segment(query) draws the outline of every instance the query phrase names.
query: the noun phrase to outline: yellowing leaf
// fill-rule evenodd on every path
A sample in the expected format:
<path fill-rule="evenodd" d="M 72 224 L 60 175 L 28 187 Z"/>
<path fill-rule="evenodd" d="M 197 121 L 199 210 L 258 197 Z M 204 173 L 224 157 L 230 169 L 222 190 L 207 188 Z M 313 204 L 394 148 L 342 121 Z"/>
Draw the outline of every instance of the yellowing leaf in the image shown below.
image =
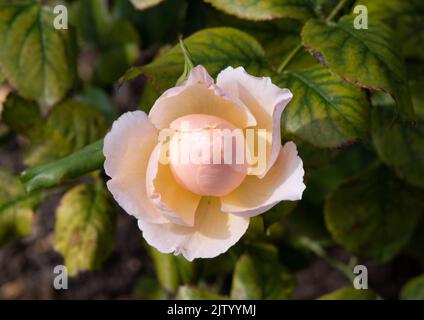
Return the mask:
<path fill-rule="evenodd" d="M 281 87 L 289 88 L 293 94 L 293 99 L 283 112 L 282 123 L 283 130 L 290 135 L 294 135 L 314 145 L 321 147 L 333 147 L 342 145 L 365 137 L 368 125 L 369 104 L 364 93 L 361 89 L 343 81 L 321 66 L 306 69 L 287 71 L 275 77 L 274 81 Z"/>
<path fill-rule="evenodd" d="M 69 100 L 55 106 L 51 111 L 41 127 L 37 127 L 39 134 L 39 139 L 29 136 L 29 139 L 33 138 L 31 144 L 25 155 L 24 161 L 26 165 L 31 166 L 42 164 L 64 157 L 75 151 L 80 149 L 91 143 L 96 141 L 102 137 L 106 130 L 106 124 L 104 118 L 99 112 L 89 105 L 73 100 Z"/>
<path fill-rule="evenodd" d="M 76 60 L 75 41 L 72 30 L 58 30 L 54 28 L 53 21 L 55 17 L 51 8 L 41 5 L 37 2 L 29 0 L 15 2 L 1 2 L 0 7 L 0 61 L 1 68 L 8 80 L 15 85 L 22 96 L 38 101 L 45 111 L 64 97 L 74 83 L 76 71 Z"/>
<path fill-rule="evenodd" d="M 424 59 L 424 48 L 422 44 L 424 41 L 424 21 L 423 17 L 424 13 L 424 1 L 420 0 L 358 0 L 356 5 L 366 5 L 368 12 L 368 20 L 380 20 L 386 23 L 396 31 L 397 38 L 399 39 L 399 46 L 402 50 L 401 51 L 407 58 L 419 58 Z"/>
<path fill-rule="evenodd" d="M 133 5 L 139 10 L 144 10 L 157 5 L 166 0 L 130 0 Z"/>
<path fill-rule="evenodd" d="M 212 28 L 202 30 L 183 40 L 190 53 L 193 61 L 195 65 L 201 64 L 205 66 L 212 76 L 216 76 L 221 70 L 229 66 L 244 66 L 252 74 L 258 75 L 262 74 L 267 70 L 269 71 L 264 52 L 259 43 L 252 37 L 236 29 L 235 28 Z M 183 53 L 178 45 L 161 55 L 151 63 L 141 68 L 141 72 L 145 73 L 159 90 L 163 91 L 173 86 L 183 71 L 184 63 Z"/>
<path fill-rule="evenodd" d="M 354 287 L 348 286 L 347 286 L 330 293 L 324 295 L 319 298 L 319 300 L 376 300 L 377 298 L 376 294 L 371 290 L 369 289 L 355 289 Z"/>
<path fill-rule="evenodd" d="M 55 236 L 54 245 L 55 249 L 63 255 L 65 260 L 65 264 L 68 269 L 69 275 L 74 276 L 82 271 L 91 270 L 99 268 L 104 261 L 109 255 L 113 246 L 115 223 L 115 212 L 112 203 L 110 193 L 106 190 L 101 181 L 95 181 L 95 186 L 90 186 L 84 183 L 73 188 L 64 195 L 56 212 Z"/>
<path fill-rule="evenodd" d="M 423 300 L 424 298 L 424 275 L 420 275 L 420 276 L 414 278 L 407 282 L 407 283 L 402 289 L 400 294 L 400 298 L 403 300 Z"/>
<path fill-rule="evenodd" d="M 2 169 L 0 172 L 0 245 L 13 241 L 30 234 L 32 227 L 34 212 L 34 210 L 41 200 L 39 194 L 27 194 L 19 180 L 10 173 Z"/>
<path fill-rule="evenodd" d="M 286 17 L 287 18 L 301 19 L 304 20 L 314 16 L 314 1 L 310 0 L 206 0 L 204 1 L 211 4 L 218 9 L 230 14 L 234 15 L 240 18 L 252 20 L 268 20 Z"/>
<path fill-rule="evenodd" d="M 403 63 L 400 53 L 396 49 L 396 40 L 391 30 L 385 25 L 378 21 L 371 20 L 367 29 L 355 29 L 353 24 L 354 16 L 346 16 L 339 20 L 337 24 L 329 25 L 317 20 L 311 20 L 305 25 L 302 31 L 303 44 L 312 52 L 319 57 L 326 66 L 343 78 L 357 85 L 367 88 L 389 92 L 395 99 L 402 115 L 412 118 L 414 114 Z"/>

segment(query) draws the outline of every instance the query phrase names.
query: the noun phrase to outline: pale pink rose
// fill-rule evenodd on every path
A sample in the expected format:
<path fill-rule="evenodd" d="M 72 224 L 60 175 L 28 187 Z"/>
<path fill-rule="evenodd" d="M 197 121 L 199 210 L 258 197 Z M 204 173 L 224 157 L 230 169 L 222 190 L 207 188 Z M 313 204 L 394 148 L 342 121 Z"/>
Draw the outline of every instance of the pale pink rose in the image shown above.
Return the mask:
<path fill-rule="evenodd" d="M 167 90 L 154 104 L 148 116 L 140 111 L 124 113 L 113 125 L 104 142 L 105 171 L 111 178 L 107 184 L 108 188 L 123 209 L 135 217 L 146 241 L 163 253 L 181 254 L 190 261 L 196 258 L 211 258 L 225 252 L 238 241 L 248 228 L 250 218 L 265 212 L 278 203 L 285 200 L 294 201 L 300 199 L 305 188 L 303 181 L 304 171 L 302 161 L 293 142 L 281 145 L 280 126 L 281 113 L 293 96 L 288 89 L 281 89 L 274 85 L 268 77 L 260 78 L 249 75 L 242 67 L 225 69 L 218 75 L 216 84 L 203 66 L 197 66 L 191 72 L 185 84 Z M 254 128 L 266 130 L 266 165 L 259 173 L 250 166 L 227 164 L 215 165 L 164 163 L 160 161 L 162 143 L 159 139 L 160 133 L 171 127 L 178 130 L 183 120 L 187 120 L 197 128 L 209 127 L 212 122 L 214 127 L 247 129 Z"/>

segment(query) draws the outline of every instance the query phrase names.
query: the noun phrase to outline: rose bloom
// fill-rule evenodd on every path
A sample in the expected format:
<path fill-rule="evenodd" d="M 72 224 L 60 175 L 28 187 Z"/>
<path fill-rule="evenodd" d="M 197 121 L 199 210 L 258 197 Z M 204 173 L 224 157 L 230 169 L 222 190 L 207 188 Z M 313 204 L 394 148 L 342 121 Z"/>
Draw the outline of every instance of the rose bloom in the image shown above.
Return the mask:
<path fill-rule="evenodd" d="M 156 100 L 148 116 L 141 111 L 127 112 L 115 121 L 104 141 L 105 171 L 111 178 L 107 183 L 108 188 L 123 209 L 135 217 L 146 241 L 161 252 L 180 254 L 190 261 L 196 258 L 211 258 L 225 252 L 238 241 L 247 230 L 250 218 L 265 212 L 281 201 L 286 200 L 294 201 L 300 199 L 305 188 L 303 181 L 304 171 L 302 161 L 293 142 L 281 145 L 280 120 L 282 112 L 293 96 L 288 89 L 280 89 L 267 77 L 260 78 L 249 75 L 242 67 L 235 68 L 229 67 L 220 72 L 215 83 L 203 66 L 197 66 L 191 72 L 186 82 L 182 85 L 169 89 Z M 171 162 L 167 163 L 160 161 L 164 143 L 158 136 L 166 129 L 181 130 L 182 123 L 188 123 L 193 130 L 206 131 L 213 128 L 246 130 L 252 128 L 266 130 L 265 141 L 265 166 L 259 171 L 247 164 L 224 163 L 196 164 L 173 161 L 172 137 L 169 149 Z"/>

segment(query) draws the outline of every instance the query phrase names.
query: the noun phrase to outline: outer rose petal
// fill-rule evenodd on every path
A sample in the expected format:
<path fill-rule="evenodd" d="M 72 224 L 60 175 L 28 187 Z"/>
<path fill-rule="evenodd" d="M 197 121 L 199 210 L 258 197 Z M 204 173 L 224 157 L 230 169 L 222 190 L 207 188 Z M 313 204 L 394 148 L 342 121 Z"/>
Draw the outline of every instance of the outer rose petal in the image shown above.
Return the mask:
<path fill-rule="evenodd" d="M 157 223 L 162 223 L 167 221 L 155 209 L 147 196 L 146 187 L 146 176 L 148 161 L 151 153 L 154 147 L 157 143 L 157 129 L 149 122 L 146 114 L 140 111 L 127 112 L 114 122 L 111 131 L 105 136 L 104 143 L 103 152 L 105 156 L 105 162 L 104 167 L 107 175 L 112 178 L 107 183 L 108 188 L 121 207 L 128 213 L 138 218 Z"/>
<path fill-rule="evenodd" d="M 150 121 L 159 129 L 168 128 L 171 122 L 180 117 L 191 114 L 207 114 L 217 116 L 227 120 L 239 128 L 243 128 L 256 125 L 256 120 L 249 110 L 240 100 L 225 93 L 214 84 L 212 79 L 203 66 L 197 66 L 192 70 L 188 79 L 184 85 L 172 88 L 168 90 L 159 97 L 151 109 L 149 116 Z"/>
<path fill-rule="evenodd" d="M 195 213 L 200 201 L 201 196 L 193 193 L 184 188 L 176 182 L 171 170 L 169 163 L 165 165 L 159 162 L 162 149 L 162 144 L 158 144 L 154 149 L 151 155 L 147 169 L 147 180 L 146 178 L 147 193 L 155 207 L 169 220 L 174 223 L 189 226 L 194 226 Z"/>
<path fill-rule="evenodd" d="M 287 89 L 282 89 L 273 84 L 269 77 L 255 77 L 248 74 L 243 67 L 234 68 L 229 67 L 220 72 L 217 78 L 217 85 L 227 93 L 240 99 L 252 112 L 256 119 L 258 129 L 267 129 L 268 135 L 267 140 L 267 165 L 266 169 L 262 174 L 258 175 L 262 179 L 275 162 L 279 154 L 281 142 L 281 136 L 280 127 L 281 115 L 285 107 L 292 98 L 292 93 Z"/>
<path fill-rule="evenodd" d="M 269 171 L 265 177 L 261 179 L 255 176 L 248 176 L 242 184 L 238 188 L 228 195 L 221 198 L 221 209 L 222 211 L 246 217 L 252 217 L 264 213 L 279 202 L 285 200 L 292 200 L 290 201 L 300 200 L 305 187 L 303 181 L 304 171 L 302 161 L 297 153 L 296 145 L 292 142 L 288 142 L 282 148 L 280 145 L 280 152 L 274 165 Z"/>
<path fill-rule="evenodd" d="M 143 235 L 148 243 L 164 253 L 174 252 L 176 254 L 182 254 L 187 260 L 191 261 L 196 258 L 212 258 L 226 251 L 237 242 L 246 231 L 249 224 L 249 218 L 229 214 L 225 213 L 220 210 L 220 203 L 218 198 L 211 198 L 203 197 L 196 213 L 195 223 L 194 227 L 186 227 L 170 223 L 166 224 L 152 224 L 142 220 L 138 221 L 139 228 L 143 231 Z"/>

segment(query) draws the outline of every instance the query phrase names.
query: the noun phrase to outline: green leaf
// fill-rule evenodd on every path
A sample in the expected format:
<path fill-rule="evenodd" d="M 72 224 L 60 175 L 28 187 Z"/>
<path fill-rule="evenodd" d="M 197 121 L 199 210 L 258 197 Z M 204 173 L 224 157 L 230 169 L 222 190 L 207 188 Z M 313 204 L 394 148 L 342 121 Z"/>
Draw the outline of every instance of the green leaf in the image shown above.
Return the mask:
<path fill-rule="evenodd" d="M 250 219 L 249 224 L 249 226 L 244 236 L 247 239 L 254 241 L 258 239 L 263 238 L 265 229 L 264 226 L 264 220 L 262 216 L 263 215 L 259 215 L 254 217 Z"/>
<path fill-rule="evenodd" d="M 38 106 L 35 102 L 24 99 L 15 94 L 11 94 L 8 98 L 4 106 L 4 110 L 2 115 L 2 119 L 8 126 L 10 128 L 17 133 L 22 134 L 33 139 L 41 139 L 40 130 L 43 126 L 43 120 L 39 112 Z"/>
<path fill-rule="evenodd" d="M 27 98 L 34 99 L 42 106 L 44 111 L 62 99 L 73 85 L 76 72 L 76 49 L 74 36 L 72 29 L 64 30 L 55 29 L 53 23 L 55 16 L 50 8 L 33 1 L 28 0 L 17 2 L 0 4 L 0 44 L 0 65 L 8 80 L 16 86 L 21 95 Z"/>
<path fill-rule="evenodd" d="M 300 33 L 303 25 L 300 21 L 292 19 L 280 19 L 269 21 L 253 21 L 241 20 L 225 14 L 212 12 L 209 20 L 212 27 L 223 26 L 236 28 L 253 36 L 263 46 L 267 58 L 274 67 L 278 67 L 282 62 L 285 56 L 289 54 L 301 41 Z M 287 69 L 294 68 L 303 68 L 311 66 L 318 63 L 317 59 L 313 58 L 305 49 L 288 64 Z"/>
<path fill-rule="evenodd" d="M 424 274 L 409 280 L 406 285 L 402 288 L 400 295 L 400 299 L 405 300 L 424 300 Z"/>
<path fill-rule="evenodd" d="M 26 191 L 29 192 L 41 189 L 55 186 L 69 179 L 73 179 L 99 169 L 103 167 L 104 160 L 103 149 L 103 140 L 100 140 L 73 153 L 68 156 L 56 161 L 28 169 L 23 172 L 21 176 L 21 180 L 24 184 Z"/>
<path fill-rule="evenodd" d="M 108 124 L 111 124 L 118 116 L 118 112 L 111 100 L 109 96 L 103 89 L 96 87 L 87 87 L 75 98 L 76 100 L 93 107 L 102 114 Z"/>
<path fill-rule="evenodd" d="M 328 163 L 333 159 L 338 156 L 341 151 L 340 149 L 328 148 L 324 149 L 313 146 L 300 140 L 293 139 L 297 146 L 299 153 L 306 168 L 317 168 L 322 166 Z M 289 138 L 292 139 L 292 137 Z"/>
<path fill-rule="evenodd" d="M 235 0 L 205 0 L 205 2 L 209 3 L 218 9 L 223 11 L 229 14 L 234 15 L 240 18 L 251 20 L 270 20 L 284 17 L 305 20 L 314 16 L 314 0 Z"/>
<path fill-rule="evenodd" d="M 70 276 L 74 276 L 82 271 L 98 269 L 111 252 L 113 244 L 115 225 L 115 212 L 110 194 L 105 188 L 102 181 L 96 177 L 95 185 L 82 184 L 73 188 L 64 195 L 56 212 L 56 218 L 54 248 L 64 256 L 66 266 Z"/>
<path fill-rule="evenodd" d="M 133 290 L 133 294 L 136 299 L 155 300 L 164 300 L 168 298 L 168 294 L 162 288 L 158 282 L 156 278 L 151 277 L 147 276 L 142 276 L 136 283 Z"/>
<path fill-rule="evenodd" d="M 139 33 L 141 34 L 141 37 L 145 43 L 153 44 L 155 47 L 158 43 L 163 44 L 174 42 L 177 37 L 181 34 L 186 33 L 187 19 L 186 20 L 188 4 L 186 0 L 166 0 L 159 5 L 152 7 L 148 10 L 139 11 L 133 14 L 124 14 L 122 18 L 128 18 L 135 21 L 137 24 Z"/>
<path fill-rule="evenodd" d="M 325 65 L 344 79 L 362 87 L 377 90 L 382 90 L 389 93 L 395 98 L 400 112 L 407 117 L 414 117 L 410 94 L 407 84 L 403 61 L 396 47 L 395 37 L 389 28 L 381 22 L 373 20 L 369 21 L 368 30 L 356 30 L 353 25 L 354 16 L 344 16 L 337 24 L 329 25 L 317 20 L 311 20 L 303 27 L 302 36 L 304 45 L 312 52 L 319 57 Z"/>
<path fill-rule="evenodd" d="M 298 204 L 298 201 L 282 201 L 263 214 L 263 223 L 265 227 L 266 228 L 267 228 L 273 224 L 276 223 L 280 222 L 291 214 Z"/>
<path fill-rule="evenodd" d="M 176 297 L 177 300 L 224 300 L 225 298 L 215 293 L 209 291 L 205 289 L 201 289 L 196 287 L 188 286 L 181 286 L 178 290 Z"/>
<path fill-rule="evenodd" d="M 143 112 L 149 113 L 149 112 L 156 100 L 160 97 L 160 93 L 155 89 L 151 82 L 147 82 L 145 86 L 144 87 L 139 107 Z"/>
<path fill-rule="evenodd" d="M 278 261 L 278 253 L 275 247 L 266 243 L 265 245 L 258 245 L 249 253 L 242 255 L 237 262 L 234 272 L 231 293 L 231 299 L 267 299 L 272 300 L 285 299 L 289 299 L 293 290 L 294 282 L 293 278 Z"/>
<path fill-rule="evenodd" d="M 409 84 L 411 89 L 414 108 L 418 118 L 422 121 L 424 121 L 424 93 L 422 89 L 424 86 L 424 77 L 419 78 L 421 79 L 413 79 Z"/>
<path fill-rule="evenodd" d="M 172 254 L 164 254 L 153 248 L 149 246 L 148 249 L 151 256 L 152 257 L 155 270 L 158 280 L 162 288 L 171 293 L 176 291 L 179 285 L 186 283 L 191 281 L 195 272 L 194 268 L 195 264 L 187 261 L 183 257 L 179 256 L 178 257 Z"/>
<path fill-rule="evenodd" d="M 420 187 L 424 187 L 424 122 L 420 121 L 413 123 L 405 122 L 395 118 L 390 107 L 375 107 L 372 113 L 372 137 L 373 143 L 378 154 L 382 161 L 392 168 L 400 178 L 405 180 L 411 184 Z"/>
<path fill-rule="evenodd" d="M 144 10 L 157 5 L 164 1 L 165 0 L 130 0 L 136 9 L 140 10 Z"/>
<path fill-rule="evenodd" d="M 34 210 L 40 202 L 41 198 L 38 193 L 27 194 L 19 180 L 7 171 L 0 169 L 0 245 L 19 239 L 29 234 L 32 229 Z"/>
<path fill-rule="evenodd" d="M 303 246 L 299 245 L 300 237 L 306 237 L 318 245 L 324 247 L 326 247 L 334 243 L 328 231 L 325 226 L 323 215 L 323 211 L 321 206 L 314 206 L 303 200 L 295 209 L 294 212 L 290 215 L 285 224 L 287 230 L 286 234 L 288 235 L 292 246 L 303 248 Z"/>
<path fill-rule="evenodd" d="M 353 254 L 366 258 L 370 258 L 382 262 L 387 262 L 397 255 L 408 243 L 420 218 L 424 208 L 422 201 L 422 190 L 416 189 L 404 183 L 390 173 L 388 169 L 379 166 L 341 185 L 327 200 L 325 206 L 325 219 L 327 227 L 335 240 Z"/>
<path fill-rule="evenodd" d="M 71 15 L 76 26 L 83 48 L 88 47 L 87 52 L 93 56 L 91 65 L 86 67 L 87 71 L 85 72 L 83 77 L 88 79 L 92 76 L 101 84 L 109 84 L 117 80 L 129 67 L 135 63 L 139 52 L 138 48 L 140 43 L 139 34 L 129 19 L 122 18 L 117 14 L 112 15 L 109 11 L 107 0 L 98 0 L 88 1 L 82 0 L 75 3 L 72 7 Z"/>
<path fill-rule="evenodd" d="M 376 300 L 377 298 L 376 294 L 371 290 L 367 289 L 362 289 L 358 290 L 353 287 L 349 286 L 342 288 L 330 293 L 324 295 L 319 298 L 319 300 Z"/>
<path fill-rule="evenodd" d="M 411 58 L 419 58 L 424 59 L 424 50 L 422 44 L 424 41 L 424 2 L 420 0 L 358 0 L 356 5 L 366 5 L 368 12 L 368 20 L 382 20 L 394 29 L 399 40 L 398 43 L 402 49 L 404 56 Z"/>
<path fill-rule="evenodd" d="M 331 192 L 335 191 L 340 185 L 349 179 L 360 174 L 366 170 L 370 169 L 378 159 L 376 157 L 373 150 L 369 150 L 369 146 L 365 144 L 357 144 L 343 148 L 337 155 L 330 159 L 324 164 L 315 168 L 307 168 L 307 182 L 308 187 L 303 194 L 303 199 L 312 204 L 321 205 Z M 300 153 L 302 160 L 304 154 Z"/>
<path fill-rule="evenodd" d="M 153 263 L 155 270 L 157 278 L 162 288 L 169 292 L 174 292 L 178 288 L 179 282 L 179 276 L 175 258 L 172 254 L 164 254 L 152 247 L 149 247 L 149 252 L 153 260 Z"/>
<path fill-rule="evenodd" d="M 293 94 L 293 99 L 284 111 L 282 119 L 282 130 L 289 134 L 294 135 L 318 147 L 334 147 L 346 144 L 365 137 L 367 130 L 369 104 L 362 90 L 348 83 L 344 82 L 327 70 L 320 66 L 316 66 L 308 69 L 287 71 L 274 78 L 275 83 L 281 87 L 289 87 Z"/>
<path fill-rule="evenodd" d="M 33 129 L 37 131 L 37 135 L 28 137 L 31 141 L 31 145 L 25 154 L 24 163 L 29 166 L 40 165 L 63 157 L 103 137 L 106 130 L 106 124 L 102 115 L 96 110 L 90 106 L 75 100 L 68 100 L 57 105 L 52 109 L 47 118 L 41 125 Z"/>
<path fill-rule="evenodd" d="M 195 65 L 204 65 L 212 76 L 216 76 L 220 71 L 228 66 L 245 66 L 251 74 L 259 75 L 265 73 L 268 67 L 265 58 L 265 54 L 259 43 L 252 37 L 238 30 L 231 28 L 210 28 L 197 32 L 183 41 L 188 49 L 193 59 Z M 183 71 L 184 65 L 184 57 L 178 44 L 177 46 L 166 52 L 151 63 L 141 68 L 140 71 L 145 73 L 159 90 L 163 91 L 173 86 Z"/>
<path fill-rule="evenodd" d="M 128 43 L 128 44 L 110 48 L 106 51 L 101 54 L 97 62 L 97 67 L 95 75 L 98 80 L 103 84 L 111 83 L 118 80 L 125 72 L 136 60 L 138 56 L 138 44 L 134 43 Z"/>
<path fill-rule="evenodd" d="M 76 27 L 79 41 L 83 43 L 93 44 L 96 45 L 108 39 L 107 38 L 108 25 L 110 24 L 111 16 L 108 10 L 108 5 L 107 0 L 92 0 L 88 1 L 84 0 L 79 0 L 72 3 L 69 12 L 70 23 Z"/>
<path fill-rule="evenodd" d="M 103 84 L 111 83 L 119 79 L 130 66 L 134 64 L 138 56 L 139 37 L 137 31 L 130 22 L 123 20 L 116 20 L 108 26 L 106 35 L 102 45 L 99 48 L 99 56 L 96 62 L 96 70 L 95 75 L 98 80 Z"/>

